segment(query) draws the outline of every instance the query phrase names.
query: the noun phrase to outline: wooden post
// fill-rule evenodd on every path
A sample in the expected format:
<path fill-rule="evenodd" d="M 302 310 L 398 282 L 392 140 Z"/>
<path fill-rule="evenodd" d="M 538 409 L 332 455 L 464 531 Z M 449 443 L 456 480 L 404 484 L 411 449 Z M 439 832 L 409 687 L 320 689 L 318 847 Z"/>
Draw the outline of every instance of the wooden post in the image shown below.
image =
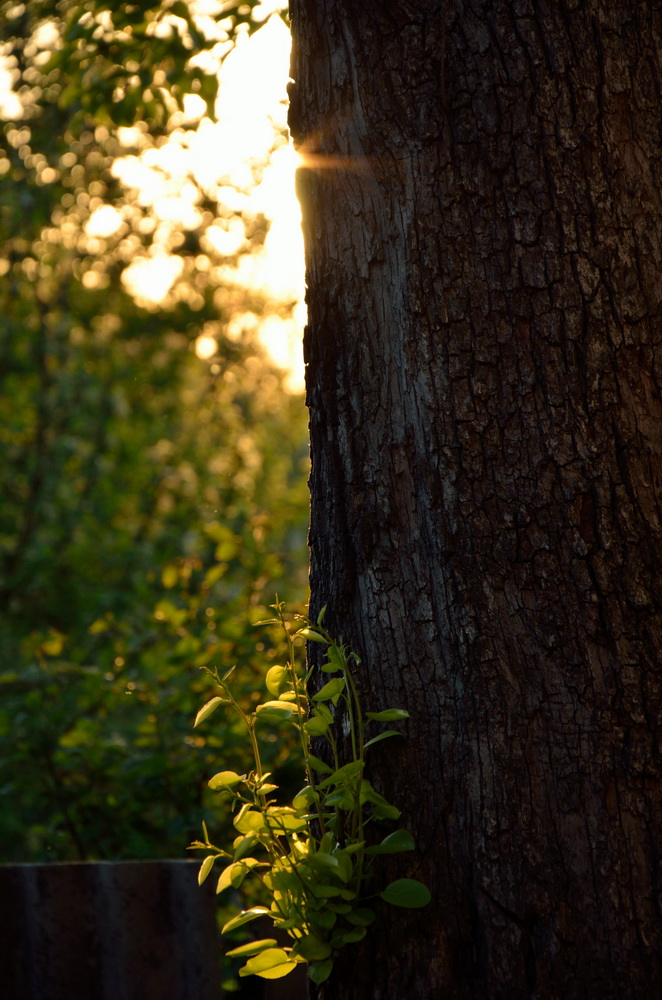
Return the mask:
<path fill-rule="evenodd" d="M 198 864 L 192 861 L 132 861 L 61 864 L 0 866 L 0 997 L 13 1000 L 220 1000 L 220 952 L 215 920 L 213 885 L 197 886 Z"/>

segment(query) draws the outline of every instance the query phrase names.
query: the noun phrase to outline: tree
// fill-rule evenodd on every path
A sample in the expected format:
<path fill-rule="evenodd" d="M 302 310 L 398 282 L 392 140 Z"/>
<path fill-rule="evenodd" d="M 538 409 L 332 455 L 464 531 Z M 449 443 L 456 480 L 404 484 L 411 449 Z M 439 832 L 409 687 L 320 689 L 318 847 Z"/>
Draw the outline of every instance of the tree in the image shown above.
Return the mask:
<path fill-rule="evenodd" d="M 410 869 L 433 889 L 433 904 L 414 916 L 389 915 L 320 991 L 325 998 L 642 998 L 662 992 L 660 713 L 662 670 L 662 341 L 660 117 L 662 17 L 656 5 L 517 1 L 293 0 L 292 134 L 307 158 L 300 175 L 307 262 L 309 321 L 305 336 L 312 453 L 311 614 L 328 601 L 327 627 L 363 653 L 360 683 L 370 705 L 403 704 L 412 714 L 406 741 L 373 760 L 370 778 L 403 808 L 420 850 Z"/>

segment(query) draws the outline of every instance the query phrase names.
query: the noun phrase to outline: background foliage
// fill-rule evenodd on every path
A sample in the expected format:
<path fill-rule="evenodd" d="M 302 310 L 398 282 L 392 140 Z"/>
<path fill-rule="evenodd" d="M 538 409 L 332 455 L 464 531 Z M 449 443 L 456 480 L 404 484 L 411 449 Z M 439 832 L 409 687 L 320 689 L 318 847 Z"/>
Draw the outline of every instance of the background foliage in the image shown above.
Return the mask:
<path fill-rule="evenodd" d="M 99 3 L 0 4 L 0 38 L 23 110 L 3 125 L 0 140 L 0 586 L 0 861 L 180 856 L 205 817 L 218 826 L 205 784 L 226 757 L 241 768 L 241 735 L 230 724 L 203 736 L 192 733 L 192 721 L 206 684 L 200 665 L 241 663 L 239 678 L 246 700 L 269 655 L 269 639 L 252 628 L 277 589 L 299 603 L 305 598 L 306 434 L 302 402 L 284 391 L 281 377 L 247 334 L 225 336 L 237 312 L 262 313 L 270 304 L 218 278 L 229 257 L 216 251 L 208 231 L 231 214 L 209 191 L 197 190 L 188 222 L 162 220 L 117 179 L 116 157 L 185 142 L 190 127 L 181 108 L 186 92 L 213 100 L 215 80 L 190 58 L 229 47 L 238 25 L 248 21 L 253 4 L 219 5 L 216 17 L 196 21 L 186 3 L 121 5 L 109 12 Z M 178 271 L 163 302 L 131 296 L 125 274 L 132 263 L 176 256 Z M 244 216 L 242 238 L 229 262 L 250 251 L 264 237 L 264 221 Z M 202 336 L 217 349 L 203 361 L 194 349 Z M 270 766 L 287 766 L 287 749 Z M 99 226 L 102 209 L 112 224 Z"/>

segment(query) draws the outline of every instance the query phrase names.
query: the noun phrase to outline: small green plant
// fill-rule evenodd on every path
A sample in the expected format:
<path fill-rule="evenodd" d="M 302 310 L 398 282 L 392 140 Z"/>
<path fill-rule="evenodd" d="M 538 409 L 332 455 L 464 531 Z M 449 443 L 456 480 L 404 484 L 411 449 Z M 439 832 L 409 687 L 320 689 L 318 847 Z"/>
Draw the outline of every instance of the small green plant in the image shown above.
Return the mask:
<path fill-rule="evenodd" d="M 271 906 L 251 906 L 224 924 L 224 934 L 263 916 L 294 942 L 283 947 L 273 938 L 253 940 L 229 951 L 228 955 L 248 959 L 238 973 L 272 979 L 287 975 L 300 963 L 309 963 L 308 977 L 318 985 L 329 977 L 337 950 L 362 939 L 377 916 L 368 903 L 378 898 L 400 907 L 420 908 L 430 901 L 430 892 L 421 882 L 406 878 L 398 879 L 376 894 L 372 888 L 375 857 L 414 850 L 414 839 L 406 829 L 397 829 L 380 838 L 372 833 L 373 824 L 398 820 L 401 812 L 378 793 L 364 774 L 366 751 L 383 740 L 402 734 L 391 728 L 371 736 L 368 728 L 409 717 L 405 710 L 393 708 L 378 712 L 363 712 L 351 668 L 359 656 L 331 638 L 323 626 L 324 610 L 316 622 L 298 615 L 294 629 L 286 619 L 283 603 L 276 601 L 274 618 L 260 623 L 280 626 L 287 644 L 287 665 L 270 667 L 265 679 L 270 698 L 247 713 L 233 696 L 229 683 L 234 668 L 221 677 L 212 672 L 222 692 L 208 701 L 196 716 L 196 727 L 224 703 L 242 718 L 251 746 L 256 768 L 245 775 L 227 769 L 213 776 L 208 785 L 232 800 L 236 813 L 233 824 L 238 834 L 230 851 L 213 845 L 204 826 L 204 839 L 190 846 L 208 852 L 199 871 L 199 883 L 206 879 L 218 859 L 227 862 L 218 881 L 217 892 L 239 887 L 248 875 L 256 876 L 266 891 Z M 278 787 L 262 767 L 257 731 L 264 724 L 287 722 L 299 732 L 307 782 L 288 806 L 277 801 Z M 317 692 L 308 692 L 309 676 L 294 652 L 297 638 L 325 645 L 325 661 L 321 669 L 330 678 Z M 342 764 L 336 732 L 346 733 L 349 760 Z M 313 737 L 326 742 L 325 759 L 310 752 Z"/>

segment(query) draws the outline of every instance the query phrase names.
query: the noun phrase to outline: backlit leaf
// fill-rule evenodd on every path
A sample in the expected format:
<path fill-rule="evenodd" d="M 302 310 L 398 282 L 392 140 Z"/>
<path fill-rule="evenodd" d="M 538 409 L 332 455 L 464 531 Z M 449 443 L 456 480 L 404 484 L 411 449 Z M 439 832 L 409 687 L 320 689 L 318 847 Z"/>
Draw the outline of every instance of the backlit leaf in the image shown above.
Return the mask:
<path fill-rule="evenodd" d="M 243 957 L 255 955 L 269 948 L 274 947 L 277 943 L 275 939 L 263 939 L 249 942 L 225 953 L 229 957 Z"/>
<path fill-rule="evenodd" d="M 312 628 L 303 628 L 296 634 L 309 641 L 311 641 L 319 643 L 328 644 L 328 642 L 325 638 Z"/>
<path fill-rule="evenodd" d="M 225 934 L 243 925 L 269 913 L 267 907 L 257 906 L 248 910 L 243 911 L 225 924 L 222 929 L 222 933 Z"/>
<path fill-rule="evenodd" d="M 288 672 L 285 667 L 276 665 L 270 668 L 266 676 L 265 682 L 267 688 L 271 694 L 277 697 L 283 688 L 287 685 L 289 680 L 288 676 Z"/>
<path fill-rule="evenodd" d="M 291 703 L 283 701 L 270 701 L 257 706 L 256 712 L 259 719 L 271 721 L 282 721 L 290 718 L 294 710 L 294 706 Z"/>
<path fill-rule="evenodd" d="M 198 877 L 198 884 L 201 886 L 211 871 L 215 860 L 215 856 L 211 856 L 207 856 L 203 861 L 199 870 Z"/>
<path fill-rule="evenodd" d="M 409 714 L 406 710 L 393 708 L 394 709 L 388 709 L 378 712 L 365 712 L 367 718 L 376 721 L 383 722 L 400 720 L 409 718 Z"/>
<path fill-rule="evenodd" d="M 200 709 L 195 718 L 194 727 L 196 727 L 203 721 L 213 714 L 220 704 L 224 702 L 224 698 L 218 696 L 213 698 L 209 701 Z"/>
<path fill-rule="evenodd" d="M 304 728 L 309 735 L 314 736 L 324 735 L 329 730 L 329 725 L 325 720 L 318 716 L 313 716 L 304 723 Z"/>
<path fill-rule="evenodd" d="M 288 953 L 280 948 L 268 948 L 248 961 L 239 971 L 239 976 L 257 975 L 262 978 L 271 979 L 280 978 L 286 975 L 294 969 L 297 963 L 290 960 Z"/>
<path fill-rule="evenodd" d="M 223 771 L 216 774 L 209 780 L 208 785 L 211 790 L 218 790 L 224 788 L 231 789 L 244 780 L 245 776 L 240 775 L 233 771 Z"/>

